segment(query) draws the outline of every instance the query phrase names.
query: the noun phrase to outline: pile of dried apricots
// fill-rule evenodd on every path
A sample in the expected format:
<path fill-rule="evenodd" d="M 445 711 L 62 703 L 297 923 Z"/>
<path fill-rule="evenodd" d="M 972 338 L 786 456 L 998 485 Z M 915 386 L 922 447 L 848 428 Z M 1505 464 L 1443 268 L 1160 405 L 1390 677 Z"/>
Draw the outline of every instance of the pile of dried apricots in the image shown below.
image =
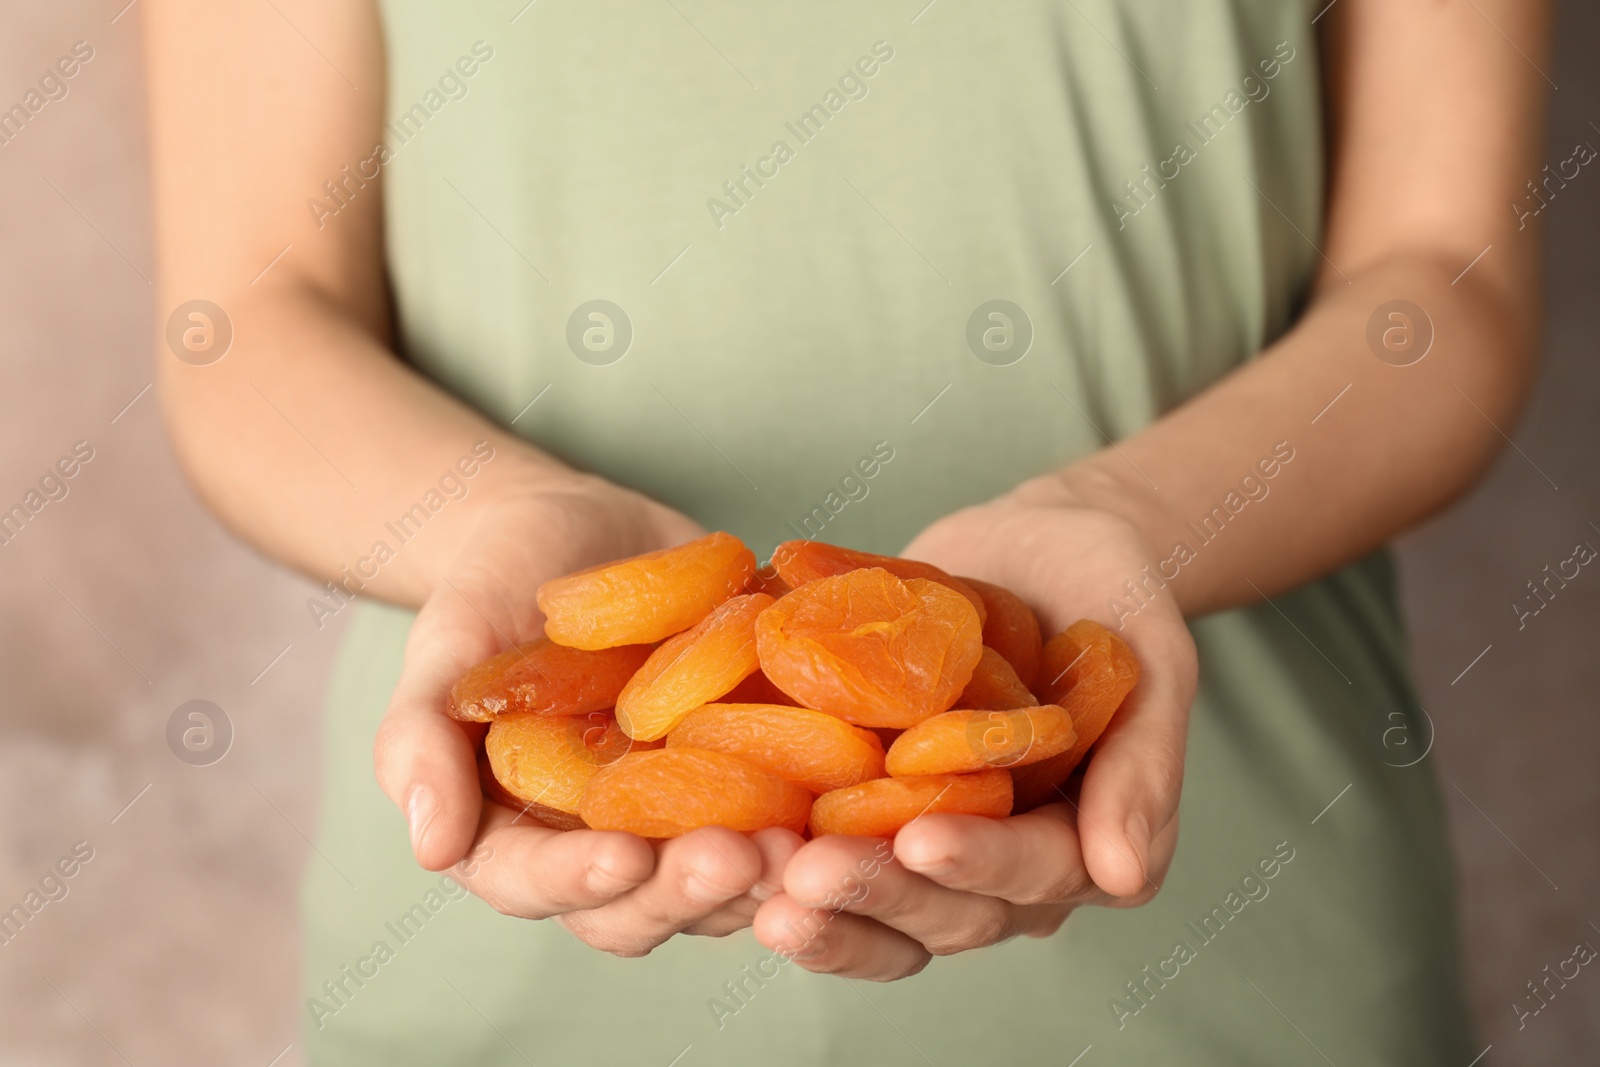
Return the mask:
<path fill-rule="evenodd" d="M 488 724 L 481 767 L 486 794 L 553 828 L 614 830 L 667 839 L 713 824 L 747 832 L 780 825 L 801 833 L 889 836 L 923 812 L 954 812 L 999 818 L 1049 802 L 1092 746 L 1139 678 L 1139 664 L 1125 642 L 1095 622 L 1083 619 L 1045 642 L 1033 610 L 1004 587 L 952 576 L 929 564 L 801 540 L 779 545 L 766 569 L 736 537 L 717 532 L 684 545 L 602 565 L 545 583 L 536 595 L 546 619 L 544 636 L 474 666 L 453 687 L 448 710 L 458 720 Z"/>

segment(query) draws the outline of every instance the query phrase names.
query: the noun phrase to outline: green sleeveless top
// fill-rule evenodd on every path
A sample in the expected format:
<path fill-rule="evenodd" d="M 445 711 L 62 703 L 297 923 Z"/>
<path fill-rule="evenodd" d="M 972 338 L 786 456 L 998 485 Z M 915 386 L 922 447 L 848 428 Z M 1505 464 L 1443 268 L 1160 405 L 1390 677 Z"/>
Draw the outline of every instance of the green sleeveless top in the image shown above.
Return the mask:
<path fill-rule="evenodd" d="M 847 2 L 384 0 L 390 104 L 382 151 L 389 259 L 404 353 L 445 388 L 567 461 L 648 493 L 764 552 L 796 535 L 894 553 L 927 523 L 1135 431 L 1237 367 L 1291 325 L 1313 272 L 1324 191 L 1319 63 L 1309 7 L 1298 0 L 1059 0 Z M 373 783 L 369 744 L 398 673 L 409 614 L 366 604 L 351 624 L 330 697 L 323 821 L 305 883 L 305 1041 L 313 1064 L 1084 1064 L 1465 1064 L 1474 1054 L 1459 984 L 1449 857 L 1426 747 L 1431 738 L 1409 683 L 1390 562 L 1380 555 L 1268 604 L 1194 622 L 1202 662 L 1176 860 L 1161 896 L 1140 910 L 1080 910 L 1057 935 L 936 960 L 918 977 L 882 986 L 813 975 L 775 959 L 745 931 L 721 940 L 680 936 L 642 960 L 618 960 L 585 947 L 556 925 L 507 919 L 412 861 L 403 820 Z"/>

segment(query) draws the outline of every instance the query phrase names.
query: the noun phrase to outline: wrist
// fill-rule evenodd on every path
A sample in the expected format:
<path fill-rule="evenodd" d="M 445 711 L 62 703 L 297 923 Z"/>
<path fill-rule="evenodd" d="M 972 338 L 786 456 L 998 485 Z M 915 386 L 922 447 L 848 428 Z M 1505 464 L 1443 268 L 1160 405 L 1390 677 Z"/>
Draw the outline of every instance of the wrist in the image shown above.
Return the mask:
<path fill-rule="evenodd" d="M 1196 608 L 1193 598 L 1197 590 L 1188 569 L 1174 566 L 1174 542 L 1179 533 L 1159 491 L 1119 452 L 1109 449 L 1061 469 L 1023 483 L 1010 496 L 1022 506 L 1067 509 L 1101 516 L 1107 535 L 1130 547 L 1148 570 L 1153 569 L 1162 577 L 1161 587 L 1167 589 L 1179 611 L 1188 616 Z"/>
<path fill-rule="evenodd" d="M 474 513 L 456 529 L 448 547 L 433 557 L 430 578 L 435 587 L 456 574 L 489 570 L 501 572 L 507 580 L 537 575 L 539 582 L 607 562 L 669 547 L 705 533 L 685 517 L 637 492 L 586 472 L 562 468 L 537 471 L 533 476 L 506 480 L 479 501 Z"/>
<path fill-rule="evenodd" d="M 1109 515 L 1131 526 L 1144 548 L 1154 549 L 1165 517 L 1155 490 L 1126 460 L 1104 450 L 1068 466 L 1022 483 L 1011 495 L 1017 502 L 1032 506 L 1054 506 L 1096 511 Z"/>
<path fill-rule="evenodd" d="M 562 527 L 560 497 L 572 484 L 571 473 L 554 467 L 541 469 L 506 464 L 492 480 L 480 480 L 462 500 L 450 502 L 422 534 L 397 553 L 411 592 L 404 601 L 426 600 L 451 581 L 459 581 L 464 574 L 490 566 L 507 566 L 526 550 L 539 551 L 551 533 Z"/>

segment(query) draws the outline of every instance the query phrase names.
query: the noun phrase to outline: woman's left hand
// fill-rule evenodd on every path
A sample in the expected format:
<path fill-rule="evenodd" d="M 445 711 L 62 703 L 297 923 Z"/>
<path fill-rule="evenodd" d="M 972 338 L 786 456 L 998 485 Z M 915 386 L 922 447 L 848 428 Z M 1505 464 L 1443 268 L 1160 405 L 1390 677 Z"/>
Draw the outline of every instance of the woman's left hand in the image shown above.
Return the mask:
<path fill-rule="evenodd" d="M 1144 581 L 1145 565 L 1156 559 L 1131 523 L 1108 512 L 1083 506 L 1054 478 L 1035 481 L 991 503 L 958 512 L 929 526 L 903 554 L 1012 589 L 1035 608 L 1047 637 L 1080 618 L 1092 618 L 1120 633 L 1141 661 L 1140 681 L 1093 750 L 1079 790 L 1065 789 L 1061 801 L 1003 820 L 940 813 L 922 816 L 896 834 L 891 852 L 880 839 L 833 836 L 810 841 L 791 858 L 782 874 L 784 891 L 761 904 L 753 924 L 758 940 L 809 970 L 883 982 L 918 973 L 934 957 L 991 945 L 1018 935 L 1050 936 L 1079 905 L 1133 907 L 1152 899 L 1163 880 L 1176 846 L 1187 721 L 1198 679 L 1195 645 L 1171 595 L 1162 592 L 1139 605 L 1123 586 Z M 1113 599 L 1135 611 L 1113 612 Z"/>

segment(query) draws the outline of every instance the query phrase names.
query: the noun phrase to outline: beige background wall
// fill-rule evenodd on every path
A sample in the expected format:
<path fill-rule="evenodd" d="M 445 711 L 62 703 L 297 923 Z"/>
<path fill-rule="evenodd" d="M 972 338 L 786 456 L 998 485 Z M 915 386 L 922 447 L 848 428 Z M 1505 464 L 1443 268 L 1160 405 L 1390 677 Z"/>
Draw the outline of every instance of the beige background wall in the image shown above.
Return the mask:
<path fill-rule="evenodd" d="M 0 510 L 16 502 L 77 440 L 90 442 L 95 456 L 0 557 L 0 911 L 18 902 L 80 840 L 94 856 L 0 955 L 0 1064 L 53 1064 L 268 1064 L 295 1041 L 299 1015 L 294 897 L 315 819 L 319 705 L 340 626 L 317 632 L 303 604 L 312 586 L 233 543 L 184 488 L 160 431 L 148 362 L 151 258 L 138 83 L 137 7 L 113 22 L 123 3 L 9 3 L 0 20 L 0 102 L 9 105 L 79 39 L 96 51 L 63 100 L 51 103 L 0 155 Z M 1438 733 L 1433 758 L 1447 796 L 1463 880 L 1470 985 L 1491 1065 L 1592 1062 L 1600 1048 L 1600 975 L 1587 970 L 1520 1032 L 1510 1005 L 1528 982 L 1584 939 L 1600 947 L 1599 775 L 1600 571 L 1585 571 L 1520 632 L 1511 604 L 1544 566 L 1568 558 L 1579 539 L 1600 547 L 1600 366 L 1594 356 L 1600 329 L 1600 175 L 1586 171 L 1549 208 L 1547 368 L 1533 406 L 1489 480 L 1470 500 L 1402 546 L 1418 673 Z M 1600 79 L 1592 58 L 1600 41 L 1600 14 L 1591 2 L 1563 2 L 1550 159 L 1566 158 L 1575 140 L 1600 140 Z M 237 733 L 227 758 L 207 768 L 174 759 L 163 734 L 173 708 L 200 697 L 226 708 Z M 299 1063 L 291 1047 L 277 1064 Z"/>

